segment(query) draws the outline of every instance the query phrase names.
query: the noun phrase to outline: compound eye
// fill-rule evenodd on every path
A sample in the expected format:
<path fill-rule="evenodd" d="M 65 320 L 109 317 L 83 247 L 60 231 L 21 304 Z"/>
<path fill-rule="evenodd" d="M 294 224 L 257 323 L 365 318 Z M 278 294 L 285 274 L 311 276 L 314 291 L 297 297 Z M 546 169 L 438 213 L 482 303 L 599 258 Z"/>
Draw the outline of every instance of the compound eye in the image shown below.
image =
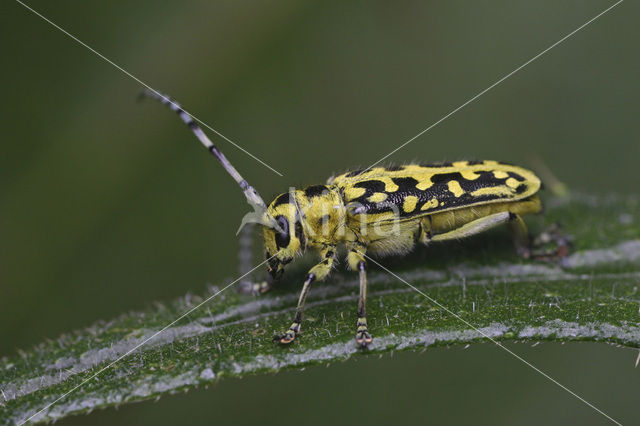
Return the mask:
<path fill-rule="evenodd" d="M 276 244 L 279 248 L 283 248 L 288 246 L 290 241 L 289 227 L 289 223 L 287 219 L 283 216 L 276 216 L 276 220 L 279 226 L 283 232 L 276 232 L 275 238 Z"/>

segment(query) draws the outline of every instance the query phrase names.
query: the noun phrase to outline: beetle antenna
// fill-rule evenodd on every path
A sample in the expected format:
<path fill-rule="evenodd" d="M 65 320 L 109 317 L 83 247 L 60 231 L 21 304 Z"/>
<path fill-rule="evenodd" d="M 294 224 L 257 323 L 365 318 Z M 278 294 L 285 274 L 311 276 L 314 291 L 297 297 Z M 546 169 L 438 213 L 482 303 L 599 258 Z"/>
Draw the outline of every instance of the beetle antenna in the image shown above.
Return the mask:
<path fill-rule="evenodd" d="M 154 90 L 147 89 L 139 95 L 142 98 L 148 97 L 159 101 L 178 114 L 178 115 L 213 156 L 220 162 L 222 166 L 238 184 L 251 205 L 266 210 L 266 205 L 264 201 L 257 191 L 247 182 L 231 164 L 220 150 L 215 146 L 193 118 L 181 108 L 179 104 L 163 94 Z M 262 224 L 270 227 L 271 223 L 267 224 Z"/>

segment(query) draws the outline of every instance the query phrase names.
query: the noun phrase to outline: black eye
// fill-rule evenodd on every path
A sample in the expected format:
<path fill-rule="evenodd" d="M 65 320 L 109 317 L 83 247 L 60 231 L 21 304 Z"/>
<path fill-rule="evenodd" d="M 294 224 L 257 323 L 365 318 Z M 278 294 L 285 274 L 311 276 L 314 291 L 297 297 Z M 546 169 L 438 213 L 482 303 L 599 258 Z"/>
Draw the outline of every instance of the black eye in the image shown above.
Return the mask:
<path fill-rule="evenodd" d="M 276 244 L 279 248 L 287 247 L 290 241 L 289 228 L 289 223 L 287 219 L 283 216 L 276 216 L 276 220 L 283 232 L 276 232 L 275 238 Z"/>

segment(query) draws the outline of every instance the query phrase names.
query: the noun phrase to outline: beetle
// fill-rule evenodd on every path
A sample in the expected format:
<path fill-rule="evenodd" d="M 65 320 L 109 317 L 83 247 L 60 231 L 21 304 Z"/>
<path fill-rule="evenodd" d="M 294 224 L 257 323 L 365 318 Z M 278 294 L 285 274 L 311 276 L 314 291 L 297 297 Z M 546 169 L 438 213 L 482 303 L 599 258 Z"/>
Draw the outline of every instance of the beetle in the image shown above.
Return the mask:
<path fill-rule="evenodd" d="M 532 255 L 529 233 L 521 216 L 541 212 L 542 204 L 537 194 L 541 187 L 541 181 L 533 172 L 521 167 L 496 161 L 463 161 L 381 167 L 350 171 L 330 178 L 325 184 L 290 190 L 278 196 L 267 206 L 260 195 L 238 172 L 189 115 L 175 101 L 155 91 L 148 90 L 143 95 L 159 100 L 179 115 L 195 135 L 239 185 L 248 201 L 259 212 L 254 221 L 262 225 L 267 268 L 272 283 L 280 278 L 286 265 L 305 250 L 313 250 L 319 254 L 320 261 L 308 271 L 302 287 L 293 321 L 289 328 L 274 339 L 282 344 L 290 344 L 300 332 L 305 302 L 312 283 L 326 279 L 335 264 L 339 245 L 347 248 L 347 267 L 359 274 L 359 292 L 355 341 L 364 348 L 373 341 L 367 325 L 366 306 L 367 289 L 366 258 L 368 254 L 380 256 L 407 254 L 419 243 L 428 245 L 432 242 L 466 238 L 502 224 L 508 224 L 513 234 L 517 253 L 526 259 Z M 270 284 L 260 288 L 265 291 Z"/>

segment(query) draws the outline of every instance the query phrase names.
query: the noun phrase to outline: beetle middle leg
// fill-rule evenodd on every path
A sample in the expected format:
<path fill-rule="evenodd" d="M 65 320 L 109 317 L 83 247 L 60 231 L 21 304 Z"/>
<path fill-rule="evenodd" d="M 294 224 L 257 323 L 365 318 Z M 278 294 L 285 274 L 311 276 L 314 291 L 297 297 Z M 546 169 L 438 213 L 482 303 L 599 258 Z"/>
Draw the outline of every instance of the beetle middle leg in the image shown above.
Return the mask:
<path fill-rule="evenodd" d="M 366 262 L 364 256 L 365 246 L 357 246 L 350 249 L 347 258 L 348 264 L 351 269 L 359 272 L 359 289 L 360 287 L 357 315 L 358 317 L 357 322 L 356 341 L 361 347 L 365 347 L 374 340 L 368 330 L 366 314 L 367 281 L 366 274 Z"/>
<path fill-rule="evenodd" d="M 299 297 L 295 315 L 293 322 L 289 328 L 284 334 L 275 336 L 274 340 L 283 344 L 287 344 L 292 342 L 297 334 L 300 333 L 303 314 L 305 302 L 312 283 L 317 280 L 321 281 L 328 276 L 334 262 L 336 254 L 336 248 L 332 246 L 328 246 L 321 251 L 322 260 L 319 263 L 309 270 Z"/>

